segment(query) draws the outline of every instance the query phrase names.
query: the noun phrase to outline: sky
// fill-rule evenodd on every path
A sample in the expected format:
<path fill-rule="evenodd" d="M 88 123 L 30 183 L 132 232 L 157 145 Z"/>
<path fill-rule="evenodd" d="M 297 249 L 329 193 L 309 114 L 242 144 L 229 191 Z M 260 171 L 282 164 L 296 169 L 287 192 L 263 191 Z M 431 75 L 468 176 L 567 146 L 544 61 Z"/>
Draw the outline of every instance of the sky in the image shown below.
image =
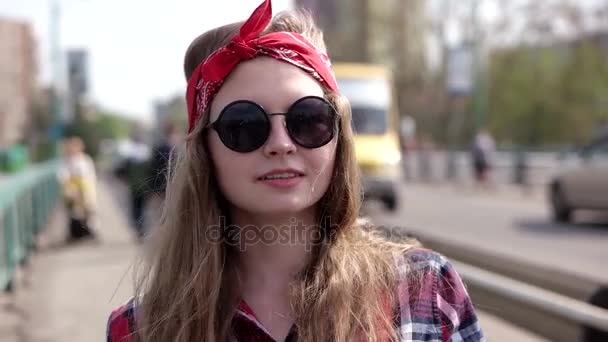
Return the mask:
<path fill-rule="evenodd" d="M 48 84 L 51 79 L 50 55 L 49 12 L 51 1 L 57 1 L 61 8 L 60 24 L 61 44 L 64 49 L 75 48 L 86 48 L 90 54 L 90 98 L 105 108 L 143 120 L 151 120 L 153 116 L 153 101 L 184 94 L 186 84 L 182 69 L 184 53 L 191 41 L 202 32 L 223 24 L 246 19 L 262 0 L 0 0 L 0 17 L 11 17 L 31 22 L 38 43 L 39 79 L 40 84 Z M 498 9 L 495 5 L 496 0 L 483 1 L 480 10 L 482 21 L 491 21 L 498 16 Z M 448 21 L 449 33 L 448 40 L 456 45 L 460 39 L 457 23 Z M 273 9 L 275 13 L 292 7 L 292 0 L 273 0 Z M 437 45 L 429 41 L 429 59 L 431 64 L 439 63 Z M 430 0 L 431 9 L 440 7 L 446 0 Z M 589 5 L 607 0 L 580 0 Z M 520 2 L 529 0 L 510 0 Z"/>
<path fill-rule="evenodd" d="M 157 99 L 166 99 L 174 95 L 184 95 L 186 84 L 183 73 L 183 59 L 185 51 L 194 38 L 208 29 L 232 22 L 246 19 L 262 0 L 36 0 L 0 0 L 0 17 L 15 18 L 32 23 L 38 46 L 39 84 L 48 84 L 52 78 L 50 58 L 50 1 L 58 1 L 61 9 L 60 24 L 60 43 L 63 48 L 85 48 L 89 51 L 90 85 L 90 98 L 105 108 L 125 114 L 135 118 L 148 121 L 152 119 L 153 102 Z M 292 0 L 273 0 L 273 13 L 292 7 Z"/>

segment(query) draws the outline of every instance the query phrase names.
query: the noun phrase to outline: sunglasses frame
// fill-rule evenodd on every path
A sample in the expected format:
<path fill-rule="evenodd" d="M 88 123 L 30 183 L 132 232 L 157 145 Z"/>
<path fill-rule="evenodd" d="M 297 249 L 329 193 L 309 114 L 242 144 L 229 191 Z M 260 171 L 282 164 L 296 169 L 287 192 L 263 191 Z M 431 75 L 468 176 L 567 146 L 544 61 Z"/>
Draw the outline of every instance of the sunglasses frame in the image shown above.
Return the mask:
<path fill-rule="evenodd" d="M 222 142 L 226 147 L 236 152 L 243 153 L 249 153 L 258 149 L 264 145 L 270 136 L 272 130 L 272 126 L 270 118 L 277 115 L 282 115 L 286 117 L 284 125 L 291 140 L 299 146 L 309 149 L 319 148 L 330 142 L 336 135 L 339 131 L 339 123 L 341 118 L 333 104 L 323 97 L 311 95 L 300 98 L 297 100 L 288 108 L 287 112 L 268 113 L 260 104 L 250 100 L 237 100 L 230 103 L 224 107 L 215 121 L 205 126 L 203 130 L 214 129 Z M 225 112 L 232 106 L 241 103 L 245 103 L 253 105 L 259 109 L 264 115 L 267 124 L 270 129 L 264 141 L 258 146 L 251 150 L 243 151 L 237 150 L 227 145 L 218 129 L 219 123 L 220 123 Z M 300 144 L 293 136 L 288 124 L 287 118 L 293 108 L 300 103 L 309 99 L 315 99 L 324 102 L 329 108 L 333 121 L 333 126 L 331 131 L 331 135 L 327 141 L 315 147 L 310 147 Z"/>

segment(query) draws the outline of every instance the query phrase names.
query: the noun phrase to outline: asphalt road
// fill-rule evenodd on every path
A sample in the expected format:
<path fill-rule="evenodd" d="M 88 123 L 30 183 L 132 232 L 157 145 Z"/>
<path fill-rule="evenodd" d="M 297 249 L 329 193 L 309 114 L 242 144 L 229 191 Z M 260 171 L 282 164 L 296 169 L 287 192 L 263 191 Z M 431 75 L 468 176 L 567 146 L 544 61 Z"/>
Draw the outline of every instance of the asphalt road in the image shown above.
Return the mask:
<path fill-rule="evenodd" d="M 582 212 L 577 214 L 576 223 L 570 224 L 559 224 L 551 221 L 549 210 L 539 189 L 533 196 L 526 195 L 508 188 L 502 188 L 495 191 L 486 191 L 452 185 L 435 185 L 403 184 L 400 189 L 401 201 L 399 212 L 390 213 L 371 202 L 366 206 L 366 210 L 377 224 L 403 227 L 413 233 L 419 232 L 428 236 L 447 239 L 453 242 L 508 256 L 574 274 L 579 274 L 608 283 L 608 272 L 605 272 L 608 255 L 608 213 L 598 213 Z"/>

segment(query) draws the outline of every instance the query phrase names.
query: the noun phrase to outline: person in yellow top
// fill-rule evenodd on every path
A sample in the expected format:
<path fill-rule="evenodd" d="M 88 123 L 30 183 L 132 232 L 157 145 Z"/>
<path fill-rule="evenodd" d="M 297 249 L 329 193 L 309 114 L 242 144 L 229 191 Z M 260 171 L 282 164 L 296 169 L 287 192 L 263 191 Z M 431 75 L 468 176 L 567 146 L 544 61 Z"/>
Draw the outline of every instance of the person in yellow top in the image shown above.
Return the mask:
<path fill-rule="evenodd" d="M 63 197 L 69 221 L 69 233 L 67 239 L 69 242 L 86 238 L 96 238 L 92 227 L 96 208 L 96 176 L 95 167 L 91 157 L 84 152 L 84 145 L 82 141 L 79 137 L 69 137 L 63 144 L 63 157 L 62 164 L 59 171 L 59 179 L 62 186 Z"/>

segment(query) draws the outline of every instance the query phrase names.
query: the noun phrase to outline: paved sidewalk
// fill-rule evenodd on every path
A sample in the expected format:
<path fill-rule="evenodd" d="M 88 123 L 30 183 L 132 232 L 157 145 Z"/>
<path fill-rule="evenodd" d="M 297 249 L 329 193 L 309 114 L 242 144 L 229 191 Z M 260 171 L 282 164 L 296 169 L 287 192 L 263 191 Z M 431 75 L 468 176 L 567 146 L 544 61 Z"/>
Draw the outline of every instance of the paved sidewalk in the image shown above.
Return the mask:
<path fill-rule="evenodd" d="M 139 248 L 131 234 L 124 213 L 124 207 L 115 188 L 102 181 L 99 187 L 99 226 L 98 230 L 99 242 L 85 242 L 69 245 L 64 244 L 66 229 L 65 216 L 61 210 L 57 210 L 53 217 L 50 225 L 40 238 L 40 248 L 25 271 L 21 284 L 8 310 L 0 311 L 0 316 L 9 316 L 9 320 L 19 323 L 0 331 L 2 342 L 60 342 L 105 341 L 105 332 L 107 319 L 111 310 L 127 300 L 132 294 L 133 282 L 131 271 Z"/>

